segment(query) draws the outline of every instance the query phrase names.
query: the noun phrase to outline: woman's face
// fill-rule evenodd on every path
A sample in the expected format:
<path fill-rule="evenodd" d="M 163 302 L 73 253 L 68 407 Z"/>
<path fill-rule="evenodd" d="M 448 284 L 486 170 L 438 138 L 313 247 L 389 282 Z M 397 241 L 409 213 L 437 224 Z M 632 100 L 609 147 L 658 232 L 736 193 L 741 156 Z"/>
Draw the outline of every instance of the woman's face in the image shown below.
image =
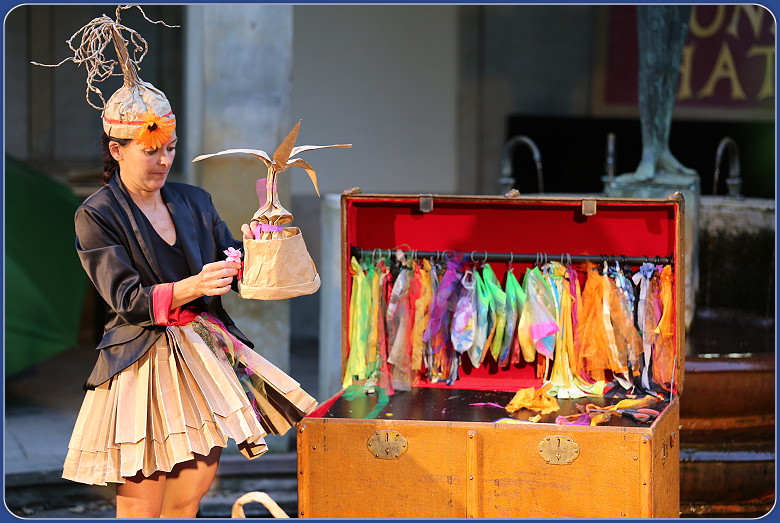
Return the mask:
<path fill-rule="evenodd" d="M 134 140 L 124 146 L 113 141 L 109 143 L 109 151 L 119 165 L 120 174 L 122 181 L 129 190 L 135 192 L 153 192 L 158 191 L 164 186 L 175 156 L 175 149 L 177 142 L 177 137 L 175 129 L 169 141 L 158 149 L 151 149 L 146 147 Z"/>

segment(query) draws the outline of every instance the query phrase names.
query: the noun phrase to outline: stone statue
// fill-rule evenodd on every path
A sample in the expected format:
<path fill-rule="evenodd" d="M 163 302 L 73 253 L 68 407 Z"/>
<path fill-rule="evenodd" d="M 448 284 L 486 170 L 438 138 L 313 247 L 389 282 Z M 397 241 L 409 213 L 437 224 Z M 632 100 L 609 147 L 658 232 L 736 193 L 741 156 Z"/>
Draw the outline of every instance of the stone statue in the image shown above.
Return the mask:
<path fill-rule="evenodd" d="M 682 51 L 686 37 L 692 8 L 688 5 L 638 5 L 637 10 L 637 27 L 639 54 L 638 99 L 640 115 L 642 146 L 642 156 L 636 172 L 624 174 L 615 178 L 616 185 L 624 185 L 656 179 L 661 175 L 665 182 L 684 183 L 696 175 L 696 171 L 684 166 L 674 157 L 669 149 L 669 136 L 673 110 L 675 104 Z"/>

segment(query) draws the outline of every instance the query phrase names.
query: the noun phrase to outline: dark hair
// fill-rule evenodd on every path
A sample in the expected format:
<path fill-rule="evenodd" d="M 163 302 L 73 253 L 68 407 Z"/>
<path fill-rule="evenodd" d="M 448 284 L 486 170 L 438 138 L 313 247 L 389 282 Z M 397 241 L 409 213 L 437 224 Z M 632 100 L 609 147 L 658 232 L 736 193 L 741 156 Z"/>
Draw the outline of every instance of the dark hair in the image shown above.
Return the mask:
<path fill-rule="evenodd" d="M 106 185 L 114 174 L 118 171 L 118 163 L 111 154 L 109 147 L 109 143 L 113 141 L 117 142 L 120 146 L 126 146 L 132 139 L 122 139 L 110 137 L 104 132 L 102 132 L 101 139 L 104 171 L 103 174 L 103 185 Z"/>

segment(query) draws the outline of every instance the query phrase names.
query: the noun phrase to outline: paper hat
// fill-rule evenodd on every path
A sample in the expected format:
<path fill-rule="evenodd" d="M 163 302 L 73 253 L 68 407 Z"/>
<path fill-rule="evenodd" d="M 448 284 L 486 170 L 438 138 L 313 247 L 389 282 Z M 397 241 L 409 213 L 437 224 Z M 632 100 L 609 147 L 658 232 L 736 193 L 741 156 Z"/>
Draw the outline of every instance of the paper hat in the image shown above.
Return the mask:
<path fill-rule="evenodd" d="M 150 148 L 159 148 L 169 140 L 175 128 L 175 118 L 165 94 L 150 83 L 142 81 L 138 75 L 139 65 L 148 51 L 148 44 L 136 31 L 120 24 L 120 10 L 137 7 L 147 21 L 171 27 L 163 22 L 150 20 L 139 6 L 117 6 L 115 21 L 105 15 L 94 19 L 75 33 L 67 42 L 74 55 L 54 65 L 32 63 L 36 65 L 56 67 L 67 61 L 72 61 L 79 65 L 84 64 L 87 69 L 87 84 L 86 99 L 91 106 L 102 111 L 103 128 L 108 136 L 121 139 L 133 139 Z M 106 102 L 101 91 L 93 83 L 104 81 L 110 76 L 124 76 L 124 84 Z M 103 52 L 111 41 L 114 46 L 118 60 L 108 60 Z M 123 30 L 129 34 L 129 42 L 134 45 L 132 57 L 128 51 L 128 43 L 122 35 Z M 101 104 L 97 105 L 90 98 L 90 93 L 98 94 Z M 81 44 L 77 47 L 73 47 L 73 41 L 81 32 Z M 121 69 L 120 73 L 115 71 L 117 63 Z"/>

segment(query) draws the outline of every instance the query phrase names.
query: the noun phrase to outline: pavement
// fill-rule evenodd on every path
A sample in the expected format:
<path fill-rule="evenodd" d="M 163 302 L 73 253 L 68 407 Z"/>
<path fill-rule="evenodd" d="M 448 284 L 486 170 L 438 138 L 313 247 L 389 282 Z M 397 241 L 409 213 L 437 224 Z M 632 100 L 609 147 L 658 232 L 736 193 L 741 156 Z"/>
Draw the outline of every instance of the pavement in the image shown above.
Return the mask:
<path fill-rule="evenodd" d="M 114 488 L 80 485 L 60 478 L 70 436 L 84 395 L 82 383 L 94 364 L 95 352 L 88 348 L 76 348 L 60 354 L 5 382 L 4 443 L 3 453 L 5 514 L 0 514 L 0 520 L 22 518 L 46 519 L 81 518 L 114 518 Z M 271 436 L 267 439 L 270 451 L 258 460 L 248 461 L 238 453 L 232 440 L 223 452 L 217 479 L 204 500 L 199 517 L 230 517 L 230 507 L 239 496 L 249 491 L 264 489 L 289 514 L 294 515 L 297 503 L 297 492 L 294 433 L 283 436 Z M 318 387 L 316 342 L 291 344 L 291 374 L 306 390 L 316 394 Z M 247 516 L 267 517 L 256 503 L 245 508 Z"/>

